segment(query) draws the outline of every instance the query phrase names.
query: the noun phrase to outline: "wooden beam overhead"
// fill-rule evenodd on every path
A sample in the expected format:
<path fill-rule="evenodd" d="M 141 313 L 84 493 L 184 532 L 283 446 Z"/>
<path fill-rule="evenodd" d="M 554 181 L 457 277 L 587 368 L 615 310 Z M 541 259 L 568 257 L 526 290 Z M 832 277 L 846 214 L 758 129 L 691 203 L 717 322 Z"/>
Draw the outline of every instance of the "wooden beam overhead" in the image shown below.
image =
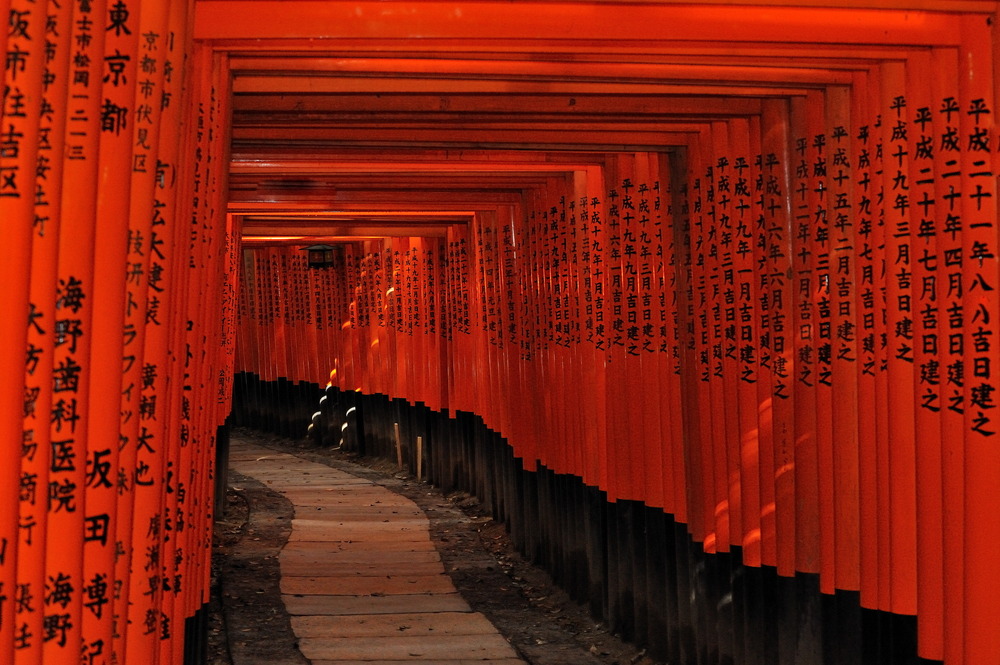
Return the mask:
<path fill-rule="evenodd" d="M 285 77 L 299 76 L 348 78 L 361 76 L 366 78 L 403 77 L 514 81 L 512 80 L 650 82 L 673 81 L 741 81 L 748 84 L 781 82 L 786 84 L 849 83 L 850 72 L 837 69 L 805 67 L 803 62 L 757 66 L 751 61 L 740 64 L 664 63 L 551 61 L 545 62 L 534 61 L 386 58 L 369 59 L 325 57 L 271 58 L 242 58 L 233 73 L 238 77 L 275 75 Z"/>
<path fill-rule="evenodd" d="M 529 97 L 499 96 L 488 94 L 455 95 L 370 93 L 354 94 L 245 93 L 235 95 L 233 101 L 234 113 L 247 117 L 255 113 L 282 111 L 306 115 L 344 114 L 349 117 L 364 117 L 374 113 L 384 117 L 393 114 L 410 117 L 426 114 L 471 118 L 510 115 L 550 116 L 569 120 L 578 116 L 591 117 L 698 116 L 721 117 L 760 114 L 761 100 L 747 97 L 735 97 L 626 94 L 613 97 L 588 94 L 536 94 Z"/>
<path fill-rule="evenodd" d="M 291 236 L 335 236 L 343 238 L 362 236 L 371 238 L 382 237 L 397 237 L 414 236 L 443 237 L 447 232 L 449 225 L 416 225 L 402 224 L 378 226 L 370 226 L 363 224 L 327 224 L 308 227 L 289 223 L 285 224 L 244 226 L 243 237 L 264 236 L 270 237 Z"/>
<path fill-rule="evenodd" d="M 473 40 L 458 38 L 414 39 L 370 39 L 347 37 L 335 39 L 271 39 L 265 40 L 213 39 L 210 43 L 215 49 L 226 53 L 238 72 L 242 58 L 271 57 L 280 54 L 281 58 L 314 57 L 475 58 L 495 60 L 552 59 L 583 61 L 656 63 L 694 61 L 717 64 L 765 64 L 831 67 L 845 66 L 849 68 L 889 60 L 904 60 L 914 49 L 928 48 L 932 45 L 896 45 L 865 43 L 824 44 L 819 48 L 807 42 L 727 42 L 708 40 L 636 40 L 624 39 L 612 41 L 565 39 L 554 41 L 537 36 L 499 44 L 493 40 Z"/>
<path fill-rule="evenodd" d="M 233 160 L 229 174 L 254 176 L 269 173 L 320 175 L 389 174 L 398 176 L 425 175 L 429 172 L 445 173 L 451 176 L 466 174 L 475 174 L 481 176 L 495 176 L 515 174 L 535 174 L 556 173 L 586 169 L 594 164 L 582 161 L 574 163 L 530 161 L 526 162 L 502 161 L 473 161 L 469 159 L 433 162 L 427 161 L 399 161 L 395 155 L 387 155 L 384 161 L 372 161 L 380 155 L 370 152 L 370 159 L 363 161 L 344 161 L 342 156 L 332 156 L 326 159 L 283 159 Z"/>
<path fill-rule="evenodd" d="M 513 6 L 500 0 L 403 2 L 398 0 L 196 0 L 196 37 L 221 52 L 232 76 L 231 211 L 247 212 L 314 210 L 321 228 L 333 224 L 347 236 L 390 224 L 408 228 L 408 213 L 467 215 L 484 207 L 515 206 L 550 179 L 571 178 L 603 169 L 606 154 L 626 152 L 672 152 L 697 143 L 711 123 L 759 119 L 767 103 L 846 92 L 878 64 L 943 50 L 955 56 L 971 30 L 984 30 L 998 7 L 991 0 L 759 0 L 755 2 L 620 2 L 530 1 Z M 275 232 L 302 224 L 284 213 L 268 216 L 267 229 Z M 742 19 L 740 5 L 753 6 L 752 26 Z M 368 223 L 374 211 L 395 216 Z"/>
<path fill-rule="evenodd" d="M 662 95 L 708 95 L 758 97 L 803 95 L 805 88 L 820 88 L 820 83 L 796 86 L 788 84 L 759 85 L 724 84 L 717 81 L 702 83 L 687 81 L 674 82 L 572 81 L 491 80 L 470 78 L 464 79 L 381 78 L 317 76 L 307 75 L 290 77 L 277 75 L 248 74 L 235 77 L 233 83 L 234 94 L 255 93 L 305 94 L 400 94 L 404 93 L 517 95 L 564 93 L 568 95 L 583 94 L 618 95 L 633 94 Z"/>
<path fill-rule="evenodd" d="M 567 39 L 612 42 L 618 40 L 661 40 L 788 43 L 917 45 L 934 44 L 957 44 L 961 34 L 961 17 L 955 13 L 908 8 L 912 3 L 893 3 L 891 8 L 870 8 L 835 6 L 755 6 L 754 30 L 747 30 L 745 22 L 737 19 L 732 5 L 680 4 L 636 4 L 548 2 L 519 3 L 515 12 L 509 2 L 486 1 L 467 4 L 431 0 L 426 2 L 299 0 L 201 0 L 196 4 L 195 39 L 333 39 L 348 38 L 429 40 L 454 37 L 498 43 L 538 38 L 539 34 L 552 41 Z M 976 3 L 973 11 L 989 12 L 988 5 Z"/>
<path fill-rule="evenodd" d="M 662 131 L 630 131 L 623 129 L 615 131 L 590 132 L 567 129 L 495 130 L 458 129 L 445 127 L 423 129 L 419 131 L 388 127 L 375 130 L 364 128 L 286 127 L 233 127 L 232 134 L 233 142 L 275 142 L 288 143 L 301 142 L 360 143 L 372 146 L 405 145 L 468 145 L 479 147 L 499 144 L 529 146 L 566 145 L 578 148 L 586 146 L 617 146 L 616 150 L 625 150 L 627 146 L 673 146 L 685 144 L 696 127 L 690 126 L 677 131 L 667 126 Z"/>

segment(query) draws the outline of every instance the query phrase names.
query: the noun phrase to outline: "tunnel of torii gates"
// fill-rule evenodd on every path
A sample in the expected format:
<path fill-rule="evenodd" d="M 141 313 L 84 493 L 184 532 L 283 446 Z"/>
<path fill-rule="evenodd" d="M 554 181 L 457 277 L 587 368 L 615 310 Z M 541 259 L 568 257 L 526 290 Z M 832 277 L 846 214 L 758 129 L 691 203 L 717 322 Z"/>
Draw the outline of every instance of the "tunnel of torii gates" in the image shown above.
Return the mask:
<path fill-rule="evenodd" d="M 614 629 L 669 663 L 1000 663 L 1000 446 L 996 154 L 997 5 L 983 0 L 762 0 L 756 3 L 220 0 L 0 0 L 6 22 L 0 172 L 0 663 L 124 665 L 203 662 L 216 456 L 232 423 L 303 436 L 322 394 L 345 418 L 345 446 L 367 453 L 401 453 L 411 468 L 418 462 L 441 487 L 473 490 L 510 529 L 516 544 Z M 311 270 L 303 246 L 330 244 L 334 266 Z"/>

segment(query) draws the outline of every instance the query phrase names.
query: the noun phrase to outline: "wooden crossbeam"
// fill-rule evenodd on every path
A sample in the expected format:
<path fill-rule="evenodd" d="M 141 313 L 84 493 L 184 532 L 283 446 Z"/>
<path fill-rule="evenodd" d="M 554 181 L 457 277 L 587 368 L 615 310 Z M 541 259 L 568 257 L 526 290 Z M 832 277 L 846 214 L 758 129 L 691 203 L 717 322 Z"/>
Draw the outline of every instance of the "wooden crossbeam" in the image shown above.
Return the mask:
<path fill-rule="evenodd" d="M 196 5 L 195 39 L 365 38 L 400 39 L 472 38 L 498 42 L 543 36 L 551 40 L 569 39 L 603 41 L 630 40 L 714 40 L 741 43 L 766 42 L 813 42 L 817 44 L 855 43 L 900 45 L 957 44 L 961 34 L 961 18 L 953 13 L 913 8 L 913 1 L 890 5 L 903 11 L 876 8 L 813 6 L 756 6 L 754 29 L 749 31 L 744 21 L 738 20 L 738 10 L 730 5 L 635 4 L 631 5 L 539 2 L 525 4 L 512 13 L 509 2 L 476 2 L 473 10 L 454 3 L 431 1 L 415 5 L 404 2 L 332 2 L 325 0 L 203 0 Z M 992 12 L 987 2 L 969 5 L 969 11 Z"/>
<path fill-rule="evenodd" d="M 379 93 L 357 94 L 335 94 L 245 93 L 234 96 L 234 114 L 249 117 L 256 113 L 272 113 L 280 111 L 305 115 L 314 114 L 336 114 L 340 117 L 367 117 L 371 114 L 387 118 L 394 114 L 404 117 L 417 117 L 426 114 L 442 117 L 454 116 L 470 120 L 498 115 L 530 115 L 534 117 L 554 117 L 569 121 L 577 117 L 659 117 L 666 116 L 697 117 L 702 116 L 719 117 L 760 114 L 761 102 L 754 98 L 664 95 L 621 95 L 613 98 L 601 95 L 577 94 L 536 94 L 527 99 L 503 95 L 452 95 L 445 98 L 432 94 L 395 94 Z"/>

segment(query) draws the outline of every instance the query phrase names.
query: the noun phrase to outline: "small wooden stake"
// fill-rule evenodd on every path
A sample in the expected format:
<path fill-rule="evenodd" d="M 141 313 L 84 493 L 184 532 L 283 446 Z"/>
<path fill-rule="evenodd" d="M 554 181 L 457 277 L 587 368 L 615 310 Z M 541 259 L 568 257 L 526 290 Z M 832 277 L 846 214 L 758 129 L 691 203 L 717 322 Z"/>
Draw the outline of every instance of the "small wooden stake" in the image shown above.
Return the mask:
<path fill-rule="evenodd" d="M 418 436 L 416 440 L 416 472 L 418 481 L 422 480 L 422 455 L 423 441 L 421 436 Z"/>
<path fill-rule="evenodd" d="M 403 461 L 401 443 L 399 423 L 394 423 L 394 429 L 396 449 L 398 470 L 402 471 L 403 467 Z"/>

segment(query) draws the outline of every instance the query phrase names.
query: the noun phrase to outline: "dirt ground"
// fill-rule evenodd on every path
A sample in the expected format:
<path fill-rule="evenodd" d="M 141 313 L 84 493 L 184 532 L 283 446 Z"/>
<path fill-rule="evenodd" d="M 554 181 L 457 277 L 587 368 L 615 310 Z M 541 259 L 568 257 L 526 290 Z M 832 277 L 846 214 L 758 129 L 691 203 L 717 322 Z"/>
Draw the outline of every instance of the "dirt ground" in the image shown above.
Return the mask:
<path fill-rule="evenodd" d="M 443 496 L 438 489 L 399 472 L 388 462 L 358 457 L 310 444 L 241 430 L 232 436 L 349 471 L 377 482 L 391 480 L 392 489 L 410 498 L 426 512 L 431 522 L 431 536 L 455 585 L 473 609 L 486 615 L 530 665 L 654 665 L 653 661 L 633 646 L 623 642 L 589 617 L 589 612 L 552 584 L 548 575 L 525 561 L 512 546 L 502 524 L 495 523 L 474 498 L 461 492 Z M 292 508 L 288 501 L 252 478 L 231 473 L 225 511 L 216 521 L 210 632 L 209 665 L 245 665 L 258 662 L 270 665 L 309 665 L 299 652 L 280 598 L 277 556 L 290 531 Z"/>

